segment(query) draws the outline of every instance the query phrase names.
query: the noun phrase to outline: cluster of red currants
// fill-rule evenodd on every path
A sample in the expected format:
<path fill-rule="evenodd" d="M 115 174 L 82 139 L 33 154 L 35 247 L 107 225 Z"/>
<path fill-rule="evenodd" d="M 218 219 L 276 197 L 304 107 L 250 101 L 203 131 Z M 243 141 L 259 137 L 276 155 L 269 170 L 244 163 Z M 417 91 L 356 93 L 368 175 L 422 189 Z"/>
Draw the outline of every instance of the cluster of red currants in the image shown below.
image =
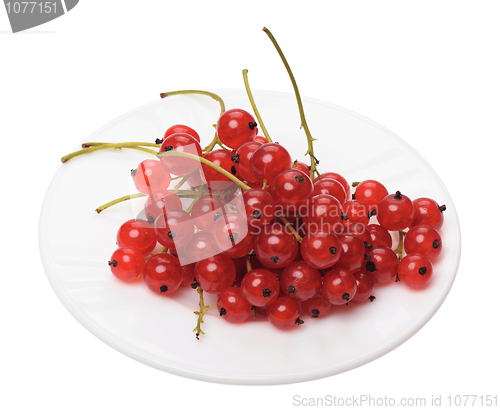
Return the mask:
<path fill-rule="evenodd" d="M 280 329 L 288 329 L 304 322 L 299 316 L 316 318 L 327 315 L 333 305 L 372 301 L 374 286 L 397 281 L 416 289 L 425 287 L 431 279 L 434 263 L 442 251 L 440 231 L 445 207 L 428 198 L 411 199 L 400 192 L 390 193 L 379 181 L 367 180 L 350 185 L 342 175 L 334 172 L 319 173 L 302 162 L 294 161 L 285 147 L 259 135 L 256 121 L 250 113 L 238 108 L 223 112 L 217 122 L 215 143 L 208 151 L 201 148 L 199 135 L 189 126 L 176 125 L 169 128 L 161 140 L 157 159 L 144 160 L 131 172 L 135 186 L 146 198 L 143 216 L 125 222 L 117 232 L 117 248 L 108 262 L 113 274 L 124 281 L 136 281 L 141 277 L 151 290 L 162 295 L 169 295 L 180 287 L 193 288 L 216 295 L 219 315 L 231 323 L 243 322 L 258 311 L 264 313 L 271 324 Z M 400 232 L 400 245 L 394 250 L 392 232 Z M 171 189 L 173 179 L 181 181 Z"/>

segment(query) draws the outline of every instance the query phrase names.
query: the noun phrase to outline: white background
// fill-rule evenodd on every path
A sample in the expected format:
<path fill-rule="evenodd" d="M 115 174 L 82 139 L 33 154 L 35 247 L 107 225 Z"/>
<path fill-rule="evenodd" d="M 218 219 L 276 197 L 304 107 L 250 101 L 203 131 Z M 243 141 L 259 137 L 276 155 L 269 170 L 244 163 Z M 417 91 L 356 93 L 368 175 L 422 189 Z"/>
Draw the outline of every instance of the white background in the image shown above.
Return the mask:
<path fill-rule="evenodd" d="M 6 409 L 37 408 L 46 405 L 53 409 L 98 409 L 177 408 L 190 405 L 208 409 L 243 408 L 295 408 L 294 395 L 304 399 L 333 395 L 344 398 L 363 395 L 379 398 L 424 397 L 429 402 L 441 394 L 443 408 L 449 395 L 500 395 L 498 323 L 500 276 L 498 264 L 498 159 L 496 139 L 500 137 L 500 3 L 493 1 L 309 1 L 255 1 L 251 2 L 209 1 L 170 2 L 157 0 L 82 0 L 68 15 L 23 33 L 11 34 L 6 12 L 0 9 L 0 118 L 2 185 L 0 324 L 1 407 Z M 185 379 L 150 368 L 113 350 L 84 329 L 62 306 L 45 277 L 38 250 L 38 218 L 44 194 L 60 164 L 59 159 L 93 131 L 123 113 L 158 98 L 159 92 L 188 88 L 243 88 L 241 69 L 248 68 L 252 88 L 292 92 L 291 84 L 271 43 L 260 29 L 266 25 L 279 41 L 289 61 L 303 95 L 328 101 L 369 117 L 404 138 L 424 156 L 446 184 L 457 208 L 462 230 L 462 258 L 456 281 L 446 301 L 427 325 L 406 343 L 378 360 L 343 374 L 311 382 L 269 387 L 229 386 Z M 355 162 L 357 153 L 346 152 Z"/>

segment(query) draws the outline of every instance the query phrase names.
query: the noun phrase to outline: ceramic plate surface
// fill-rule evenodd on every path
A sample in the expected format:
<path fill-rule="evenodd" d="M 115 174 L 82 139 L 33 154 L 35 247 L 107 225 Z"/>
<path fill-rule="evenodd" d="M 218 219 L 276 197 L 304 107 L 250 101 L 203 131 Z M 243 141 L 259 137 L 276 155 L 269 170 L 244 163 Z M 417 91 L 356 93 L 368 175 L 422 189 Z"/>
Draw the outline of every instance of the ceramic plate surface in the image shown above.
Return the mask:
<path fill-rule="evenodd" d="M 189 288 L 167 297 L 154 295 L 142 281 L 134 284 L 120 283 L 110 272 L 107 262 L 116 247 L 116 231 L 123 222 L 136 216 L 143 205 L 143 198 L 121 203 L 97 215 L 95 208 L 113 199 L 135 192 L 129 174 L 148 154 L 127 149 L 102 151 L 81 156 L 61 165 L 47 192 L 41 212 L 39 230 L 40 250 L 47 277 L 61 302 L 80 323 L 101 340 L 129 357 L 166 372 L 199 380 L 231 384 L 284 384 L 311 380 L 334 375 L 365 364 L 389 352 L 407 340 L 426 324 L 442 304 L 452 285 L 457 271 L 460 253 L 460 228 L 453 203 L 443 183 L 426 161 L 406 142 L 382 126 L 357 114 L 325 102 L 304 98 L 303 103 L 310 130 L 316 139 L 315 152 L 320 161 L 320 172 L 333 171 L 341 174 L 350 182 L 376 178 L 392 192 L 399 190 L 411 198 L 430 197 L 447 206 L 442 230 L 443 252 L 435 264 L 432 283 L 424 290 L 412 291 L 399 282 L 374 288 L 375 302 L 338 307 L 327 317 L 320 319 L 305 319 L 305 324 L 290 331 L 277 330 L 264 320 L 253 320 L 237 325 L 224 322 L 214 308 L 205 316 L 203 329 L 206 333 L 197 341 L 192 330 L 196 326 L 197 293 Z M 171 124 L 183 123 L 197 130 L 205 146 L 211 140 L 220 110 L 217 101 L 202 95 L 181 96 L 161 99 L 125 114 L 96 131 L 87 141 L 156 141 Z M 265 125 L 272 138 L 286 147 L 295 159 L 306 161 L 307 140 L 301 126 L 294 95 L 264 91 L 254 91 L 254 96 Z M 228 108 L 241 108 L 252 111 L 244 90 L 218 90 Z M 212 304 L 216 301 L 210 294 L 207 299 Z"/>

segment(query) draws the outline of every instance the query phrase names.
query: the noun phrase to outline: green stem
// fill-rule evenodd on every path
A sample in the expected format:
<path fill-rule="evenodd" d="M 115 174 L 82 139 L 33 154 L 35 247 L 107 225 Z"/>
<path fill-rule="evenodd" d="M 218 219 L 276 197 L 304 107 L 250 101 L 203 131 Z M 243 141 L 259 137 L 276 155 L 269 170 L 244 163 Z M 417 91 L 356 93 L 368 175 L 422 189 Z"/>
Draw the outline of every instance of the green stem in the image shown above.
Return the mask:
<path fill-rule="evenodd" d="M 180 90 L 176 91 L 173 91 L 159 94 L 161 98 L 163 98 L 174 95 L 193 94 L 199 94 L 208 96 L 218 101 L 220 105 L 221 110 L 221 114 L 225 112 L 225 106 L 224 102 L 221 97 L 214 93 L 206 91 L 198 90 Z"/>
<path fill-rule="evenodd" d="M 219 102 L 221 111 L 220 116 L 226 111 L 224 102 L 221 97 L 214 93 L 206 91 L 200 90 L 177 90 L 179 91 L 174 91 L 160 94 L 160 97 L 163 98 L 174 95 L 193 94 L 199 94 L 208 96 L 214 99 Z M 218 138 L 217 134 L 216 132 L 213 139 L 209 145 L 202 150 L 205 153 L 211 152 L 216 145 L 222 145 Z"/>
<path fill-rule="evenodd" d="M 279 216 L 279 217 L 285 225 L 294 235 L 296 239 L 299 243 L 301 243 L 303 238 L 301 237 L 289 222 L 284 216 Z"/>
<path fill-rule="evenodd" d="M 119 143 L 105 143 L 101 145 L 96 145 L 76 151 L 72 153 L 62 157 L 61 160 L 64 163 L 73 158 L 80 155 L 105 149 L 116 148 L 127 148 L 138 149 L 142 151 L 145 151 L 153 155 L 157 155 L 158 152 L 141 147 L 141 145 L 145 145 L 145 143 L 139 142 L 121 142 Z M 155 146 L 160 146 L 155 144 Z"/>
<path fill-rule="evenodd" d="M 301 122 L 301 127 L 303 128 L 308 140 L 308 149 L 305 155 L 309 155 L 311 162 L 311 170 L 310 177 L 313 181 L 315 172 L 320 178 L 321 176 L 318 170 L 317 172 L 316 166 L 320 163 L 319 162 L 314 155 L 313 143 L 316 139 L 313 138 L 311 134 L 305 118 L 302 102 L 298 88 L 295 79 L 288 63 L 280 47 L 271 32 L 264 26 L 263 30 L 268 36 L 275 47 L 282 60 L 288 73 L 293 86 L 300 114 Z"/>
<path fill-rule="evenodd" d="M 96 212 L 99 213 L 108 208 L 112 206 L 125 201 L 128 200 L 141 197 L 144 197 L 145 195 L 141 193 L 137 193 L 135 194 L 127 195 L 116 199 L 105 204 L 95 209 Z"/>
<path fill-rule="evenodd" d="M 404 237 L 406 234 L 406 232 L 404 231 L 399 231 L 399 239 L 398 246 L 394 251 L 398 257 L 398 258 L 400 262 L 403 256 L 404 242 Z"/>
<path fill-rule="evenodd" d="M 109 144 L 110 143 L 102 142 L 88 142 L 86 143 L 82 143 L 82 148 L 87 148 L 95 146 L 100 146 Z M 159 148 L 160 144 L 151 143 L 147 142 L 130 142 L 130 144 L 135 144 L 139 146 L 150 147 L 154 147 Z"/>
<path fill-rule="evenodd" d="M 252 188 L 241 181 L 229 172 L 223 168 L 204 158 L 190 153 L 174 151 L 165 151 L 167 152 L 162 152 L 157 155 L 159 158 L 167 156 L 176 156 L 183 157 L 191 159 L 199 160 L 200 162 L 213 168 L 222 174 L 227 177 L 245 191 Z"/>
<path fill-rule="evenodd" d="M 194 332 L 196 332 L 196 339 L 200 340 L 199 339 L 199 336 L 206 333 L 202 332 L 201 325 L 203 322 L 203 317 L 204 315 L 207 311 L 216 307 L 216 305 L 212 306 L 206 306 L 204 303 L 203 293 L 203 289 L 199 286 L 198 285 L 197 290 L 197 291 L 200 297 L 200 298 L 199 302 L 200 310 L 198 311 L 193 312 L 198 316 L 197 321 L 197 325 L 193 331 Z"/>
<path fill-rule="evenodd" d="M 269 143 L 273 142 L 266 129 L 263 122 L 255 103 L 253 96 L 251 92 L 248 80 L 248 70 L 244 69 L 242 73 L 243 73 L 244 82 L 247 94 L 256 117 L 259 125 L 266 138 Z"/>

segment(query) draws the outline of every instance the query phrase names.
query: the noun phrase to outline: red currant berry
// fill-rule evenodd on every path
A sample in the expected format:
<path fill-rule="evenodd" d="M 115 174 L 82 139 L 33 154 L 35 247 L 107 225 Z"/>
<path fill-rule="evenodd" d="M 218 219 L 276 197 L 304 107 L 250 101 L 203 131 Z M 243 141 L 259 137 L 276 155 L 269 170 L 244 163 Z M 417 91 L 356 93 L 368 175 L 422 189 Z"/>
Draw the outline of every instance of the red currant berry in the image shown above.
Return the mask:
<path fill-rule="evenodd" d="M 232 109 L 225 112 L 218 118 L 216 129 L 219 140 L 228 147 L 233 149 L 237 149 L 244 143 L 252 141 L 258 132 L 257 125 L 253 116 L 245 110 L 239 109 Z"/>
<path fill-rule="evenodd" d="M 275 327 L 282 330 L 286 330 L 303 323 L 303 321 L 299 318 L 300 312 L 300 305 L 293 299 L 286 296 L 281 296 L 267 306 L 266 314 L 268 321 Z"/>
<path fill-rule="evenodd" d="M 361 241 L 366 245 L 364 246 L 369 248 L 372 244 L 372 242 L 370 234 L 366 226 L 360 223 L 356 223 L 358 224 L 353 224 L 346 227 L 345 228 L 342 233 L 351 234 L 356 236 L 360 238 L 362 240 Z"/>
<path fill-rule="evenodd" d="M 342 204 L 347 200 L 346 193 L 344 188 L 340 182 L 334 179 L 322 178 L 323 179 L 316 180 L 313 185 L 313 194 L 314 196 L 322 194 L 327 194 L 332 196 L 339 200 L 340 203 Z"/>
<path fill-rule="evenodd" d="M 342 252 L 340 257 L 336 264 L 337 267 L 341 266 L 351 271 L 357 270 L 361 267 L 363 262 L 365 258 L 365 245 L 359 237 L 355 235 L 351 234 L 339 234 L 338 237 L 342 245 Z"/>
<path fill-rule="evenodd" d="M 409 229 L 404 238 L 404 249 L 407 254 L 417 253 L 426 257 L 431 261 L 435 261 L 440 255 L 442 248 L 442 238 L 437 230 L 426 225 L 418 225 Z"/>
<path fill-rule="evenodd" d="M 133 219 L 127 221 L 120 226 L 117 233 L 117 240 L 116 240 L 118 247 L 127 247 L 131 246 L 140 250 L 144 256 L 150 255 L 155 248 L 157 243 L 156 240 L 155 230 L 147 221 L 138 219 Z"/>
<path fill-rule="evenodd" d="M 396 194 L 389 194 L 379 202 L 377 213 L 377 218 L 380 225 L 390 231 L 397 231 L 406 229 L 411 223 L 413 215 L 413 204 L 411 199 L 397 191 Z"/>
<path fill-rule="evenodd" d="M 347 227 L 354 224 L 361 224 L 367 226 L 369 222 L 370 214 L 368 210 L 368 206 L 361 202 L 357 200 L 347 200 L 343 205 L 344 219 L 343 223 Z"/>
<path fill-rule="evenodd" d="M 204 182 L 211 188 L 215 190 L 222 190 L 234 184 L 229 178 L 217 170 L 203 163 L 201 165 L 202 171 L 201 176 Z M 222 168 L 233 175 L 237 173 L 235 166 L 231 159 L 231 151 L 222 150 L 214 150 L 207 153 L 204 158 L 209 161 Z"/>
<path fill-rule="evenodd" d="M 170 294 L 180 287 L 183 279 L 183 273 L 178 259 L 172 255 L 164 253 L 160 253 L 155 255 L 154 255 L 146 262 L 143 275 L 145 283 L 153 292 L 164 295 L 168 295 Z"/>
<path fill-rule="evenodd" d="M 397 272 L 399 260 L 394 251 L 389 248 L 381 246 L 374 246 L 371 250 L 367 250 L 366 253 L 369 257 L 364 266 L 365 270 L 370 273 L 376 285 L 377 284 L 382 284 L 387 283 L 395 277 Z"/>
<path fill-rule="evenodd" d="M 263 136 L 260 136 L 258 135 L 254 137 L 254 141 L 259 142 L 263 144 L 268 143 L 267 139 Z"/>
<path fill-rule="evenodd" d="M 251 315 L 252 309 L 252 305 L 245 298 L 240 288 L 238 287 L 230 287 L 223 290 L 219 295 L 217 301 L 217 306 L 220 316 L 230 323 L 240 323 L 246 320 Z"/>
<path fill-rule="evenodd" d="M 170 191 L 166 190 L 159 190 L 161 191 L 156 191 L 149 195 L 145 203 L 144 209 L 147 220 L 150 224 L 153 224 L 157 217 L 162 213 L 168 210 L 173 209 L 182 209 L 182 203 L 180 199 L 177 195 Z"/>
<path fill-rule="evenodd" d="M 413 289 L 420 289 L 426 287 L 429 283 L 432 277 L 433 269 L 431 262 L 424 256 L 417 254 L 409 254 L 402 258 L 398 268 L 398 277 L 404 284 Z"/>
<path fill-rule="evenodd" d="M 292 165 L 292 168 L 299 170 L 303 172 L 307 175 L 309 176 L 311 171 L 310 172 L 310 168 L 306 163 L 295 160 Z"/>
<path fill-rule="evenodd" d="M 303 260 L 311 267 L 317 269 L 324 269 L 332 267 L 340 258 L 342 251 L 342 245 L 337 235 L 324 232 L 319 232 L 315 233 L 308 233 L 302 240 L 300 249 Z"/>
<path fill-rule="evenodd" d="M 184 253 L 190 263 L 194 263 L 206 258 L 213 256 L 219 252 L 215 246 L 212 241 L 212 236 L 209 232 L 198 231 L 194 233 L 194 234 L 190 242 L 186 245 L 184 249 Z"/>
<path fill-rule="evenodd" d="M 352 299 L 351 298 L 351 302 L 361 303 L 367 300 L 374 301 L 372 294 L 374 287 L 374 281 L 371 275 L 366 272 L 358 271 L 351 272 L 356 280 L 357 288 L 356 293 Z"/>
<path fill-rule="evenodd" d="M 290 213 L 295 214 L 307 213 L 307 205 L 313 193 L 313 185 L 308 175 L 303 172 L 293 168 L 291 168 L 282 172 L 273 179 L 271 187 L 271 194 L 282 214 Z"/>
<path fill-rule="evenodd" d="M 342 230 L 342 207 L 337 198 L 327 194 L 321 194 L 319 195 L 313 196 L 309 204 L 307 215 L 303 216 L 303 221 L 308 232 L 314 233 L 321 231 L 329 233 L 335 233 Z"/>
<path fill-rule="evenodd" d="M 236 276 L 236 269 L 234 263 L 231 258 L 221 255 L 215 255 L 213 256 L 197 262 L 194 272 L 196 280 L 204 291 L 211 294 L 218 294 L 233 284 Z"/>
<path fill-rule="evenodd" d="M 150 195 L 154 192 L 160 190 L 165 190 L 169 187 L 171 180 L 170 173 L 166 171 L 158 160 L 150 159 L 143 161 L 134 169 L 131 172 L 134 184 L 138 191 L 145 195 Z"/>
<path fill-rule="evenodd" d="M 195 138 L 188 134 L 182 133 L 175 133 L 165 138 L 159 150 L 159 153 L 171 151 L 182 152 L 202 157 L 202 150 L 200 144 Z M 190 174 L 200 166 L 200 161 L 197 159 L 193 159 L 177 156 L 162 156 L 160 161 L 164 168 L 172 174 L 178 176 Z"/>
<path fill-rule="evenodd" d="M 216 220 L 212 234 L 213 242 L 219 252 L 229 251 L 228 255 L 232 258 L 241 257 L 247 254 L 251 251 L 253 242 L 253 237 L 248 231 L 248 227 L 246 218 L 238 213 L 227 213 Z M 238 254 L 241 248 L 244 248 L 242 254 Z"/>
<path fill-rule="evenodd" d="M 191 210 L 191 216 L 197 228 L 206 232 L 212 232 L 216 220 L 223 216 L 223 210 L 224 204 L 220 197 L 209 194 L 201 197 L 195 202 Z"/>
<path fill-rule="evenodd" d="M 121 247 L 114 251 L 108 263 L 114 276 L 123 281 L 130 282 L 137 280 L 142 273 L 145 265 L 145 261 L 144 256 L 141 251 L 133 247 Z"/>
<path fill-rule="evenodd" d="M 368 232 L 370 233 L 371 241 L 372 246 L 384 246 L 388 248 L 392 248 L 392 237 L 388 230 L 376 224 L 369 224 L 367 227 Z"/>
<path fill-rule="evenodd" d="M 299 301 L 303 301 L 309 299 L 318 294 L 322 283 L 321 275 L 318 269 L 312 268 L 303 261 L 294 261 L 283 270 L 280 279 L 281 288 L 283 292 L 293 299 Z"/>
<path fill-rule="evenodd" d="M 252 173 L 259 182 L 263 182 L 264 180 L 271 181 L 279 174 L 287 169 L 291 168 L 292 162 L 291 156 L 285 148 L 279 144 L 275 143 L 267 143 L 257 148 L 253 154 L 250 161 L 250 165 Z"/>
<path fill-rule="evenodd" d="M 350 186 L 346 179 L 341 175 L 337 173 L 333 172 L 326 172 L 322 174 L 321 178 L 317 177 L 315 178 L 313 182 L 315 183 L 320 180 L 325 179 L 332 179 L 337 181 L 341 184 L 344 189 L 346 196 L 346 198 L 350 197 Z"/>
<path fill-rule="evenodd" d="M 301 307 L 303 312 L 312 318 L 324 317 L 331 311 L 332 305 L 328 300 L 324 299 L 321 292 L 310 299 L 301 302 Z"/>
<path fill-rule="evenodd" d="M 322 291 L 322 296 L 334 305 L 342 305 L 348 303 L 355 296 L 357 289 L 356 279 L 350 271 L 344 268 L 340 268 L 334 267 L 325 274 L 323 278 Z"/>
<path fill-rule="evenodd" d="M 191 287 L 192 285 L 195 281 L 194 270 L 196 263 L 193 263 L 189 264 L 181 265 L 182 275 L 182 281 L 180 287 L 184 288 Z"/>
<path fill-rule="evenodd" d="M 275 217 L 276 205 L 274 200 L 269 192 L 261 189 L 250 189 L 243 193 L 244 206 L 248 224 L 253 227 L 260 227 L 271 223 Z"/>
<path fill-rule="evenodd" d="M 444 220 L 443 213 L 446 209 L 446 206 L 444 205 L 439 206 L 437 202 L 429 198 L 418 198 L 413 201 L 413 205 L 414 211 L 413 218 L 410 227 L 424 224 L 429 226 L 438 230 L 442 227 Z"/>
<path fill-rule="evenodd" d="M 237 173 L 241 178 L 247 181 L 252 182 L 257 181 L 257 178 L 253 175 L 250 164 L 251 159 L 255 150 L 260 147 L 262 143 L 254 141 L 242 144 L 237 150 L 236 153 L 232 157 L 233 165 L 236 167 Z"/>
<path fill-rule="evenodd" d="M 267 306 L 279 296 L 280 290 L 280 284 L 278 278 L 270 271 L 266 269 L 253 269 L 244 276 L 241 283 L 241 289 L 246 300 L 253 305 L 260 307 Z"/>
<path fill-rule="evenodd" d="M 261 263 L 270 268 L 282 268 L 288 265 L 296 258 L 298 251 L 298 243 L 295 237 L 285 226 L 278 223 L 273 223 L 264 227 L 261 232 L 256 238 L 254 245 L 255 254 Z"/>
<path fill-rule="evenodd" d="M 361 182 L 356 186 L 355 195 L 355 199 L 364 203 L 368 206 L 368 210 L 372 211 L 377 208 L 378 204 L 384 197 L 388 195 L 388 192 L 384 185 L 377 181 L 373 180 L 366 180 Z"/>
<path fill-rule="evenodd" d="M 172 209 L 159 215 L 155 222 L 155 231 L 158 242 L 163 246 L 169 248 L 182 248 L 190 242 L 194 234 L 194 223 L 191 216 L 181 209 Z"/>
<path fill-rule="evenodd" d="M 195 130 L 188 126 L 180 124 L 176 124 L 168 128 L 165 133 L 163 139 L 158 143 L 162 143 L 164 139 L 173 134 L 178 133 L 183 133 L 188 134 L 195 138 L 198 142 L 201 142 L 200 138 L 198 134 Z"/>

